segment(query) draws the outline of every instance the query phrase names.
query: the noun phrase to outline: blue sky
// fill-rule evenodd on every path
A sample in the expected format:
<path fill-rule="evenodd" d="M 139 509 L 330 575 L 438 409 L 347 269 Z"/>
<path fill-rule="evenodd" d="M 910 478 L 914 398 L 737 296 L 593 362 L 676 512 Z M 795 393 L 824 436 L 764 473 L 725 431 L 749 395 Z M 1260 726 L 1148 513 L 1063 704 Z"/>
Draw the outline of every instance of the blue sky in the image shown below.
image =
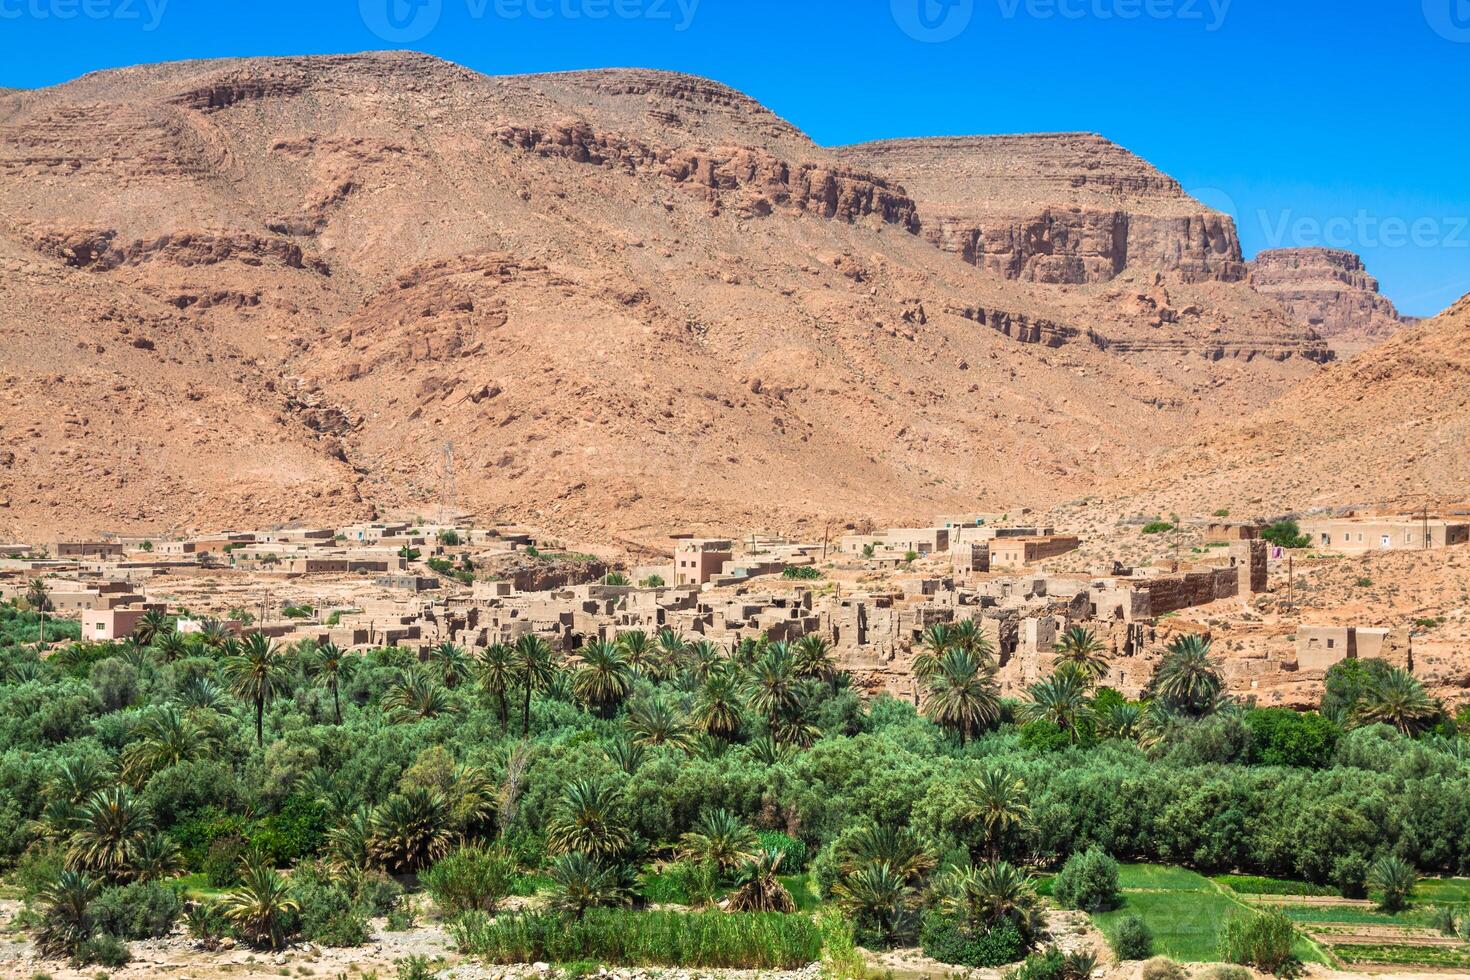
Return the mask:
<path fill-rule="evenodd" d="M 1230 210 L 1239 222 L 1247 255 L 1272 246 L 1328 244 L 1358 250 L 1404 312 L 1431 315 L 1470 290 L 1470 0 L 698 0 L 25 0 L 0 0 L 0 86 L 39 87 L 93 70 L 142 62 L 218 56 L 346 52 L 395 46 L 423 50 L 492 74 L 624 65 L 658 67 L 707 75 L 749 92 L 826 145 L 895 136 L 1076 130 L 1097 131 L 1151 160 L 1212 206 Z"/>

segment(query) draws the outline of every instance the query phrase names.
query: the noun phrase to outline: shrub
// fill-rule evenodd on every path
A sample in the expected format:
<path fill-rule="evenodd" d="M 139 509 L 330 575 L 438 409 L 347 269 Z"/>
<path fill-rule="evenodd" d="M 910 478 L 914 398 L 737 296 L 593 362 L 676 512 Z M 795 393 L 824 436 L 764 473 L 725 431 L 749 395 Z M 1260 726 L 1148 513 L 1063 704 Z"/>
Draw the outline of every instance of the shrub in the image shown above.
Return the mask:
<path fill-rule="evenodd" d="M 1148 960 L 1141 965 L 1139 972 L 1139 980 L 1186 980 L 1187 972 L 1181 965 L 1166 957 L 1159 956 Z"/>
<path fill-rule="evenodd" d="M 789 580 L 816 580 L 822 577 L 821 571 L 812 566 L 787 566 L 782 573 L 782 578 Z"/>
<path fill-rule="evenodd" d="M 363 944 L 369 936 L 368 916 L 371 910 L 346 880 L 333 879 L 315 864 L 303 864 L 292 874 L 288 895 L 296 902 L 300 933 L 307 940 L 329 947 L 351 947 Z"/>
<path fill-rule="evenodd" d="M 1118 960 L 1146 960 L 1153 955 L 1153 936 L 1151 931 L 1143 920 L 1135 915 L 1129 915 L 1119 923 L 1111 940 L 1111 946 Z"/>
<path fill-rule="evenodd" d="M 514 860 L 503 848 L 486 849 L 475 847 L 465 847 L 436 862 L 423 877 L 423 883 L 444 915 L 448 917 L 470 910 L 480 910 L 494 914 L 501 901 L 511 893 L 516 871 Z"/>
<path fill-rule="evenodd" d="M 1262 913 L 1235 917 L 1228 922 L 1221 940 L 1221 959 L 1231 963 L 1253 966 L 1259 970 L 1281 976 L 1294 976 L 1300 972 L 1300 964 L 1291 953 L 1295 931 L 1290 919 L 1280 910 L 1271 910 Z"/>
<path fill-rule="evenodd" d="M 1096 960 L 1091 954 L 1083 953 L 1065 954 L 1054 945 L 1045 950 L 1031 954 L 1018 966 L 1003 975 L 1006 980 L 1087 980 L 1096 968 Z"/>
<path fill-rule="evenodd" d="M 137 882 L 128 885 L 103 889 L 91 903 L 88 910 L 98 931 L 123 939 L 137 939 L 158 938 L 168 935 L 183 910 L 183 901 L 176 889 L 158 882 Z"/>
<path fill-rule="evenodd" d="M 204 949 L 212 951 L 218 948 L 220 941 L 229 933 L 229 924 L 218 902 L 210 901 L 202 901 L 190 904 L 184 914 L 185 927 L 190 937 L 199 942 Z"/>
<path fill-rule="evenodd" d="M 1270 543 L 1283 548 L 1294 549 L 1309 548 L 1312 543 L 1311 537 L 1301 533 L 1300 528 L 1294 520 L 1281 520 L 1267 527 L 1261 532 L 1261 538 Z"/>
<path fill-rule="evenodd" d="M 1194 980 L 1255 980 L 1255 974 L 1250 970 L 1242 966 L 1232 965 L 1216 964 L 1207 967 L 1196 976 Z"/>
<path fill-rule="evenodd" d="M 1160 520 L 1155 520 L 1144 525 L 1141 530 L 1144 535 L 1152 535 L 1164 533 L 1175 530 L 1175 525 L 1171 522 Z"/>
<path fill-rule="evenodd" d="M 589 959 L 608 965 L 783 970 L 803 967 L 821 958 L 821 934 L 811 918 L 800 914 L 653 911 L 640 913 L 622 909 L 594 908 L 579 918 L 538 911 L 490 918 L 482 913 L 470 913 L 450 924 L 450 932 L 461 950 L 495 963 L 566 962 Z"/>
<path fill-rule="evenodd" d="M 1360 854 L 1350 853 L 1338 857 L 1334 862 L 1332 868 L 1332 880 L 1344 898 L 1365 898 L 1368 872 L 1368 863 Z"/>
<path fill-rule="evenodd" d="M 1071 746 L 1072 742 L 1071 736 L 1054 723 L 1047 720 L 1033 720 L 1022 725 L 1019 730 L 1019 741 L 1022 748 L 1034 751 L 1050 752 L 1063 750 Z"/>
<path fill-rule="evenodd" d="M 1116 861 L 1100 849 L 1095 847 L 1070 857 L 1052 884 L 1052 896 L 1062 907 L 1078 909 L 1092 913 L 1106 911 L 1118 905 L 1118 866 Z"/>
<path fill-rule="evenodd" d="M 127 945 L 121 940 L 106 933 L 98 933 L 79 943 L 71 958 L 72 964 L 78 967 L 93 964 L 115 968 L 124 966 L 131 961 L 131 954 Z"/>
<path fill-rule="evenodd" d="M 1026 954 L 1026 942 L 1012 923 L 1006 921 L 992 929 L 971 929 L 956 917 L 931 914 L 925 918 L 920 934 L 920 942 L 925 955 L 944 963 L 970 967 L 997 967 L 1018 961 Z"/>

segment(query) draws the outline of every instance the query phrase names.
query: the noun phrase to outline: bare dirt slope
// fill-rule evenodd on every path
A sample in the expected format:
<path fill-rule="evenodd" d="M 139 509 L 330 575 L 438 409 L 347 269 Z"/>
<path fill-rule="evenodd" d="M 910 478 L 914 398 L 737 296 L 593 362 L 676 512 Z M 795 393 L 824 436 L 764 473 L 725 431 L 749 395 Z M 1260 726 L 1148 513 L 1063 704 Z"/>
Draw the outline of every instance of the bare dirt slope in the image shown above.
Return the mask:
<path fill-rule="evenodd" d="M 1140 459 L 1204 426 L 1258 407 L 1318 371 L 1325 344 L 1238 279 L 1234 230 L 1157 177 L 1116 182 L 1108 200 L 1158 221 L 1111 276 L 1020 276 L 967 259 L 931 233 L 938 222 L 883 158 L 828 151 L 749 97 L 708 80 L 636 69 L 493 78 L 417 54 L 176 63 L 96 73 L 55 88 L 0 95 L 0 532 L 153 529 L 331 518 L 434 507 L 444 443 L 454 443 L 456 504 L 485 516 L 649 541 L 676 527 L 793 529 L 829 518 L 915 519 L 941 510 L 1063 500 L 1133 470 Z M 1048 187 L 1076 188 L 1075 160 L 1014 147 L 998 153 Z M 1116 163 L 1122 151 L 1089 137 L 1086 152 Z"/>
<path fill-rule="evenodd" d="M 1197 513 L 1225 505 L 1240 514 L 1308 508 L 1371 504 L 1396 504 L 1407 510 L 1464 501 L 1470 493 L 1470 302 L 1468 295 L 1439 317 L 1400 331 L 1382 345 L 1331 367 L 1253 417 L 1204 436 L 1188 446 L 1160 454 L 1141 494 L 1126 496 L 1142 511 L 1175 510 Z"/>

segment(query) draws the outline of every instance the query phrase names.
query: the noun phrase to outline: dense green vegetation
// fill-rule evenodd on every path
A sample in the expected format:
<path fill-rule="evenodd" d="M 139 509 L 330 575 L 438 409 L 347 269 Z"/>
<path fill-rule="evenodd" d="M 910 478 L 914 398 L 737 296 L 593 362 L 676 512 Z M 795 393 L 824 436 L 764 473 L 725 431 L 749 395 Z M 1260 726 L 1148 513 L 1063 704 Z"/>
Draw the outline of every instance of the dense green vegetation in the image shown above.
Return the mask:
<path fill-rule="evenodd" d="M 1226 701 L 1207 639 L 1185 636 L 1170 648 L 1141 703 L 1096 685 L 1107 661 L 1088 631 L 1069 630 L 1058 647 L 1060 667 L 1017 702 L 999 697 L 992 652 L 972 622 L 933 627 L 924 636 L 916 664 L 923 704 L 857 695 L 819 637 L 792 643 L 746 641 L 732 651 L 670 633 L 631 632 L 562 657 L 537 636 L 474 653 L 443 643 L 421 660 L 399 649 L 283 648 L 256 633 L 237 640 L 215 624 L 184 638 L 159 621 L 129 642 L 75 643 L 74 624 L 49 622 L 44 657 L 36 614 L 0 606 L 0 858 L 27 901 L 36 938 L 49 953 L 107 963 L 127 954 L 120 942 L 166 929 L 182 916 L 201 944 L 229 935 L 268 948 L 298 937 L 341 946 L 365 941 L 369 916 L 402 913 L 400 881 L 427 891 L 465 949 L 495 960 L 537 958 L 700 966 L 776 967 L 813 960 L 823 946 L 917 944 L 953 963 L 999 966 L 1045 944 L 1034 871 L 1062 869 L 1046 890 L 1066 904 L 1094 910 L 1111 939 L 1135 918 L 1156 951 L 1187 959 L 1217 959 L 1219 914 L 1243 907 L 1220 886 L 1186 869 L 1115 863 L 1115 859 L 1288 879 L 1415 899 L 1415 871 L 1470 871 L 1470 755 L 1450 720 L 1391 668 L 1361 667 L 1335 675 L 1324 715 L 1248 709 Z M 1087 964 L 1037 950 L 1025 974 L 1080 970 Z M 506 897 L 532 894 L 533 910 L 505 913 Z"/>

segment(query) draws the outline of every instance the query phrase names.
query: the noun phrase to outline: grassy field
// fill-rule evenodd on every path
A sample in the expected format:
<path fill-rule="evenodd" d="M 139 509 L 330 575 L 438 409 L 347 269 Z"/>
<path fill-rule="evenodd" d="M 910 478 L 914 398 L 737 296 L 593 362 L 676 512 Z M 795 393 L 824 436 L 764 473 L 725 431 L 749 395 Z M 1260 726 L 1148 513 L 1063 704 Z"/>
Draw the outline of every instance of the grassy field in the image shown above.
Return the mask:
<path fill-rule="evenodd" d="M 1415 926 L 1423 925 L 1427 920 L 1427 913 L 1421 909 L 1411 909 L 1401 913 L 1391 913 L 1381 912 L 1369 907 L 1321 905 L 1282 905 L 1281 910 L 1295 922 L 1352 925 L 1382 925 Z"/>
<path fill-rule="evenodd" d="M 1304 882 L 1263 876 L 1225 874 L 1213 876 L 1211 880 L 1238 894 L 1251 895 L 1335 896 L 1339 894 L 1336 888 Z"/>
<path fill-rule="evenodd" d="M 1129 890 L 1213 891 L 1210 880 L 1199 874 L 1180 867 L 1145 864 L 1120 864 L 1119 882 L 1121 889 Z"/>
<path fill-rule="evenodd" d="M 1218 960 L 1219 933 L 1230 915 L 1241 912 L 1239 906 L 1223 894 L 1198 891 L 1164 891 L 1124 892 L 1124 905 L 1116 910 L 1092 916 L 1094 923 L 1112 941 L 1119 922 L 1131 915 L 1138 915 L 1154 934 L 1155 952 L 1181 961 L 1202 962 Z"/>
<path fill-rule="evenodd" d="M 1412 894 L 1413 901 L 1418 902 L 1446 905 L 1457 904 L 1470 904 L 1470 878 L 1424 878 L 1419 881 Z"/>
<path fill-rule="evenodd" d="M 1232 916 L 1252 914 L 1250 908 L 1215 882 L 1194 872 L 1178 867 L 1141 864 L 1120 865 L 1119 881 L 1123 892 L 1123 904 L 1117 909 L 1093 916 L 1094 923 L 1111 941 L 1120 922 L 1131 915 L 1140 917 L 1153 933 L 1156 953 L 1187 962 L 1210 962 L 1219 960 L 1219 936 Z M 1325 958 L 1314 944 L 1302 937 L 1296 945 L 1296 954 L 1305 962 L 1324 962 Z"/>

